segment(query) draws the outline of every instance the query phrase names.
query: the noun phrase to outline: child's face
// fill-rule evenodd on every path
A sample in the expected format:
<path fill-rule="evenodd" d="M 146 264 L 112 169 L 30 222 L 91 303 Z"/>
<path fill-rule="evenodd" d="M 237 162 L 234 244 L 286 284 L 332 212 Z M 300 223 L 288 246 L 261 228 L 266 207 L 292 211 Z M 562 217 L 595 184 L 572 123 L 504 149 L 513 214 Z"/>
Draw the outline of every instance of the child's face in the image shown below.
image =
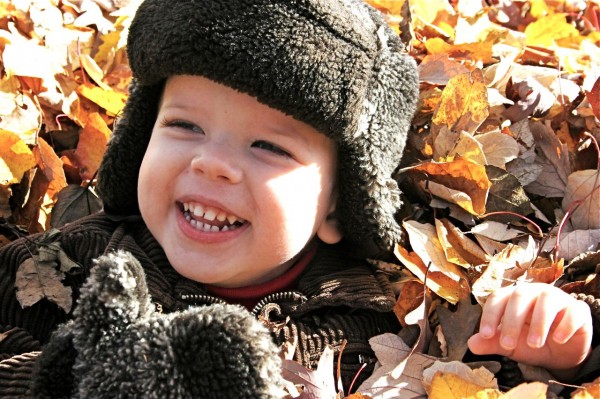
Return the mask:
<path fill-rule="evenodd" d="M 182 275 L 195 281 L 227 287 L 239 287 L 268 281 L 286 270 L 315 234 L 330 244 L 341 239 L 334 218 L 327 218 L 334 210 L 334 188 L 336 169 L 336 148 L 331 140 L 308 125 L 260 103 L 252 97 L 198 76 L 176 76 L 167 80 L 154 129 L 140 171 L 138 189 L 139 206 L 145 223 L 161 245 L 174 268 Z"/>

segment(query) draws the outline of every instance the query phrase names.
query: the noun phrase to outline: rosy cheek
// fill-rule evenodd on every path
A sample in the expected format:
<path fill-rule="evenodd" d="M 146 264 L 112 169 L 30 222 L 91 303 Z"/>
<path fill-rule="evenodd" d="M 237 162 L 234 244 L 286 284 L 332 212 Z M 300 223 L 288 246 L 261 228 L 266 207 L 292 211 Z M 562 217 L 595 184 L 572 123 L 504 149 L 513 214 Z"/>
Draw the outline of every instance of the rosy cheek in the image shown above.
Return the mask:
<path fill-rule="evenodd" d="M 282 217 L 283 221 L 290 229 L 294 228 L 296 232 L 304 232 L 303 236 L 311 233 L 315 226 L 318 213 L 319 198 L 322 190 L 320 171 L 316 165 L 310 165 L 284 174 L 269 180 L 266 184 L 276 202 L 275 206 Z"/>

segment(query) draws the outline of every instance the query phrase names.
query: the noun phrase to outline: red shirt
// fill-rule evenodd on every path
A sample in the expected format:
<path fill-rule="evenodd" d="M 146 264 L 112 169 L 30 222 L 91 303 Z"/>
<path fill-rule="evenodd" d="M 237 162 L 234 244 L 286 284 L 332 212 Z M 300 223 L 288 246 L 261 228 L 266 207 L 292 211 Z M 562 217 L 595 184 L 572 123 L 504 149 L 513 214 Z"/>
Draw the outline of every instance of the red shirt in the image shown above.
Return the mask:
<path fill-rule="evenodd" d="M 251 311 L 258 302 L 269 294 L 289 290 L 293 288 L 297 279 L 305 269 L 316 253 L 317 245 L 312 245 L 303 256 L 300 257 L 293 266 L 289 268 L 286 272 L 272 280 L 260 284 L 242 287 L 230 288 L 206 285 L 205 288 L 208 293 L 222 299 L 228 303 L 242 305 Z"/>

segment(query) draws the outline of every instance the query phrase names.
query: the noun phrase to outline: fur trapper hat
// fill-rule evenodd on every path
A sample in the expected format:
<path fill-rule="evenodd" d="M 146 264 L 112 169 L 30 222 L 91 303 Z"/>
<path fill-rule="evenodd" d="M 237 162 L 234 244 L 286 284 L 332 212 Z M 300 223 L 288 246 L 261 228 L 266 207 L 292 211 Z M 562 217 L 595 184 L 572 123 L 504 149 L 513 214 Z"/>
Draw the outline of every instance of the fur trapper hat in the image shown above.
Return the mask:
<path fill-rule="evenodd" d="M 200 75 L 255 97 L 261 102 L 312 126 L 336 142 L 339 150 L 337 215 L 344 238 L 364 257 L 375 257 L 390 250 L 400 238 L 400 227 L 393 216 L 401 205 L 398 186 L 392 174 L 399 164 L 418 97 L 418 80 L 415 61 L 406 54 L 397 34 L 387 25 L 380 13 L 360 0 L 145 0 L 139 8 L 130 28 L 128 40 L 128 55 L 133 74 L 130 95 L 123 114 L 115 129 L 99 172 L 99 190 L 107 213 L 126 214 L 138 211 L 136 188 L 139 170 L 156 117 L 159 98 L 166 78 L 177 74 Z"/>

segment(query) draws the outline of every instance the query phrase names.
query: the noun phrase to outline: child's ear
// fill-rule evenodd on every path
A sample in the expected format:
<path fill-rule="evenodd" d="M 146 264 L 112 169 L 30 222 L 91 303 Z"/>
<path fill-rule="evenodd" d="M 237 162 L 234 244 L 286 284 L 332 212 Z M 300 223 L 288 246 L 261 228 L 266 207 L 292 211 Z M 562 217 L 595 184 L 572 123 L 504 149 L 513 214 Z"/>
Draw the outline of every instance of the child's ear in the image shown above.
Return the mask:
<path fill-rule="evenodd" d="M 335 203 L 334 201 L 325 220 L 321 224 L 316 233 L 320 240 L 328 244 L 336 244 L 344 237 L 339 227 L 339 222 L 337 217 L 335 213 Z"/>

